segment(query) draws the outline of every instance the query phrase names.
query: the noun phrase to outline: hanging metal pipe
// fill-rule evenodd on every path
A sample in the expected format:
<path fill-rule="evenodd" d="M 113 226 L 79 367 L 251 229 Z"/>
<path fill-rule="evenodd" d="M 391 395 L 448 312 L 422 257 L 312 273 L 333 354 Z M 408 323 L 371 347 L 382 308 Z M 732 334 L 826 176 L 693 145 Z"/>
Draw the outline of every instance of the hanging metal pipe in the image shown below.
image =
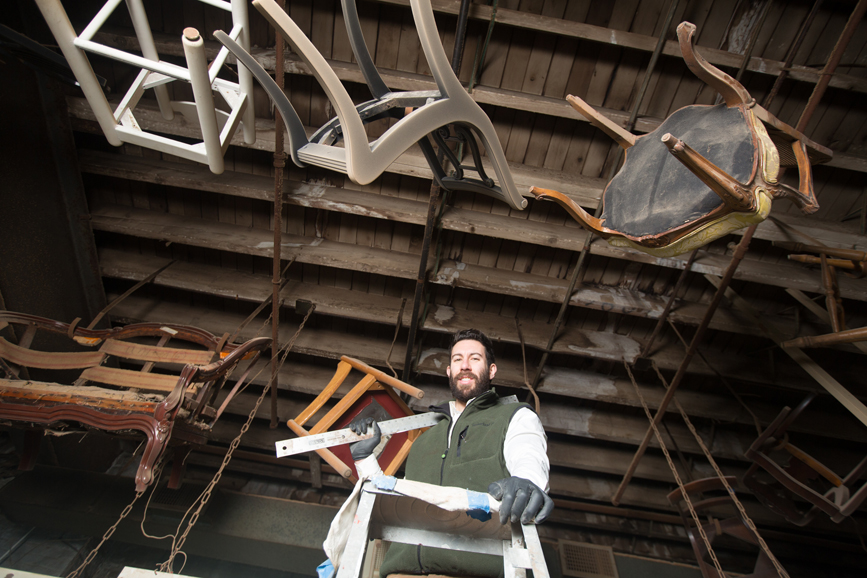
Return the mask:
<path fill-rule="evenodd" d="M 280 349 L 279 335 L 281 267 L 282 219 L 282 204 L 283 182 L 285 162 L 284 141 L 284 125 L 279 111 L 275 108 L 274 112 L 275 124 L 275 144 L 273 165 L 275 170 L 274 183 L 274 216 L 273 221 L 274 237 L 272 291 L 272 335 L 270 397 L 271 416 L 270 427 L 276 428 L 279 420 L 278 413 L 278 353 Z M 277 33 L 275 44 L 275 81 L 282 92 L 284 84 L 284 42 L 281 35 Z M 285 5 L 285 0 L 276 0 L 282 10 Z M 253 106 L 251 101 L 247 106 Z"/>
<path fill-rule="evenodd" d="M 568 287 L 553 327 L 546 347 L 543 353 L 532 382 L 532 387 L 536 387 L 541 377 L 553 346 L 556 340 L 568 309 L 568 305 L 575 288 L 583 279 L 586 272 L 586 264 L 590 246 L 593 240 L 592 234 L 588 231 Z M 627 128 L 630 132 L 634 126 L 642 100 L 649 84 L 649 80 L 656 66 L 664 45 L 671 22 L 681 0 L 671 0 L 665 23 L 659 35 L 656 47 L 652 55 L 641 87 L 635 101 Z M 611 168 L 607 179 L 609 182 L 615 173 L 619 160 L 619 156 Z M 602 208 L 602 197 L 599 202 L 594 212 L 594 217 L 598 217 Z"/>
<path fill-rule="evenodd" d="M 796 126 L 797 131 L 805 132 L 806 127 L 817 107 L 829 84 L 831 77 L 835 71 L 849 42 L 854 34 L 864 15 L 867 10 L 867 0 L 859 0 L 852 14 L 838 40 L 830 57 L 821 74 L 820 80 L 814 88 L 813 92 Z"/>
<path fill-rule="evenodd" d="M 653 419 L 653 425 L 659 425 L 666 410 L 682 380 L 691 361 L 696 352 L 713 315 L 721 302 L 739 264 L 746 253 L 757 225 L 752 225 L 746 231 L 741 241 L 738 245 L 712 301 L 709 305 L 684 357 L 661 402 Z M 623 494 L 637 467 L 638 463 L 646 450 L 653 435 L 653 426 L 650 426 L 647 431 L 629 466 L 619 487 L 612 499 L 614 506 L 618 505 Z"/>
<path fill-rule="evenodd" d="M 456 76 L 459 76 L 461 67 L 466 37 L 466 32 L 468 21 L 468 16 L 470 0 L 461 0 L 455 36 L 455 41 L 451 65 Z"/>

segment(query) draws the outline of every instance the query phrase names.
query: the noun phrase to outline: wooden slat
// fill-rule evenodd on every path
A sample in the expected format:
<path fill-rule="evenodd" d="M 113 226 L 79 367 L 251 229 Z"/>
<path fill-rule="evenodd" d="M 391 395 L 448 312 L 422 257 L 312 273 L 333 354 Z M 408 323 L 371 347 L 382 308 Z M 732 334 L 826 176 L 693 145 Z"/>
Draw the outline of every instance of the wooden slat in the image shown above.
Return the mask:
<path fill-rule="evenodd" d="M 168 347 L 161 347 L 135 343 L 113 339 L 107 339 L 99 350 L 106 354 L 124 358 L 151 362 L 204 365 L 209 363 L 213 360 L 214 352 L 204 350 L 187 350 Z"/>
<path fill-rule="evenodd" d="M 4 338 L 0 337 L 0 357 L 14 364 L 27 367 L 57 370 L 64 370 L 91 367 L 99 365 L 105 356 L 103 352 L 52 352 L 31 350 L 11 343 Z"/>
<path fill-rule="evenodd" d="M 32 402 L 37 400 L 47 403 L 70 403 L 97 406 L 104 409 L 121 409 L 153 412 L 157 403 L 162 400 L 162 396 L 141 393 L 125 390 L 115 390 L 92 386 L 80 386 L 60 385 L 55 383 L 26 380 L 14 380 L 0 379 L 0 396 L 5 399 L 10 398 L 15 398 Z"/>
<path fill-rule="evenodd" d="M 140 389 L 147 392 L 169 393 L 173 390 L 179 381 L 179 377 L 168 375 L 149 373 L 142 373 L 138 371 L 127 370 L 102 366 L 88 368 L 83 371 L 81 377 L 86 380 L 123 387 Z"/>

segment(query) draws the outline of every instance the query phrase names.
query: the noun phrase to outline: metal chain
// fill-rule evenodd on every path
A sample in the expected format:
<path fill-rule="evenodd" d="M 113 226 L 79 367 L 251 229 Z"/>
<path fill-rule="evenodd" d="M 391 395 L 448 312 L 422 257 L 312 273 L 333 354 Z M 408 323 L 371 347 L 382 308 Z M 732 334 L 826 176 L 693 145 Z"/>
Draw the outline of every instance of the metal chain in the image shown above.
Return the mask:
<path fill-rule="evenodd" d="M 679 402 L 675 399 L 675 404 L 682 416 L 686 424 L 693 435 L 727 491 L 737 508 L 744 522 L 756 537 L 760 547 L 773 564 L 778 574 L 782 578 L 789 578 L 788 574 L 771 551 L 762 537 L 759 533 L 754 523 L 746 512 L 744 507 L 728 483 L 712 455 Z M 651 363 L 664 386 L 667 388 L 667 383 L 655 363 Z"/>
<path fill-rule="evenodd" d="M 231 460 L 233 453 L 240 443 L 242 437 L 248 430 L 261 404 L 272 386 L 269 379 L 262 392 L 239 433 L 232 441 L 220 467 L 206 488 L 198 498 L 198 506 L 190 518 L 184 531 L 180 538 L 173 541 L 173 546 L 169 558 L 161 564 L 159 570 L 163 572 L 173 573 L 172 567 L 175 558 L 179 553 L 184 554 L 181 550 L 190 531 L 196 523 L 203 508 L 210 498 L 214 488 L 219 481 L 224 470 Z M 308 319 L 315 309 L 315 304 L 306 314 L 298 329 L 285 347 L 281 361 L 280 366 L 284 363 L 288 354 L 305 325 Z M 264 370 L 264 366 L 250 381 L 252 382 Z M 75 578 L 71 576 L 67 578 Z"/>
<path fill-rule="evenodd" d="M 634 377 L 628 364 L 624 361 L 624 365 L 646 414 L 661 448 L 680 490 L 682 496 L 688 507 L 697 529 L 720 577 L 725 578 L 725 574 L 705 532 L 702 523 L 697 514 L 676 468 L 651 413 Z"/>
<path fill-rule="evenodd" d="M 104 534 L 98 545 L 92 550 L 81 564 L 66 577 L 68 578 L 77 578 L 95 557 L 102 546 L 113 534 L 122 520 L 126 518 L 132 510 L 138 499 L 144 494 L 146 490 L 137 491 L 133 499 L 124 509 L 121 513 L 118 519 Z M 161 461 L 154 470 L 154 479 L 158 478 L 161 472 L 164 463 Z M 156 487 L 153 484 L 152 489 Z"/>

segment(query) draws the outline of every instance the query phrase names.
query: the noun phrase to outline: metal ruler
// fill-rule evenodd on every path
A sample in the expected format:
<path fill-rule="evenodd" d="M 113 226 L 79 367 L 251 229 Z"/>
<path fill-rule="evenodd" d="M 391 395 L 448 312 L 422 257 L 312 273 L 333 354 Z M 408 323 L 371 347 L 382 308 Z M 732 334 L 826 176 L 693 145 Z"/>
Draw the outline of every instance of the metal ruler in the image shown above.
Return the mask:
<path fill-rule="evenodd" d="M 370 438 L 371 435 L 357 435 L 349 428 L 275 442 L 277 457 L 284 457 L 318 449 L 351 443 Z M 396 434 L 435 425 L 441 420 L 446 418 L 444 414 L 432 412 L 420 414 L 379 422 L 379 426 L 383 436 Z"/>

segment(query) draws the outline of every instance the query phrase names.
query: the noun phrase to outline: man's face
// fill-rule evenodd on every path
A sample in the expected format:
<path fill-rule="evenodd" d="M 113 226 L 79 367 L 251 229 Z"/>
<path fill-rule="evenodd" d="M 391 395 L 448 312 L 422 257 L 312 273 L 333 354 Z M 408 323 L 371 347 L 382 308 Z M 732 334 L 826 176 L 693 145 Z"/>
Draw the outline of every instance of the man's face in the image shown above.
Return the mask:
<path fill-rule="evenodd" d="M 488 366 L 484 345 L 478 341 L 467 339 L 455 344 L 451 352 L 450 364 L 447 370 L 452 394 L 457 401 L 464 403 L 490 389 L 490 384 L 496 373 L 496 365 L 492 364 Z"/>

